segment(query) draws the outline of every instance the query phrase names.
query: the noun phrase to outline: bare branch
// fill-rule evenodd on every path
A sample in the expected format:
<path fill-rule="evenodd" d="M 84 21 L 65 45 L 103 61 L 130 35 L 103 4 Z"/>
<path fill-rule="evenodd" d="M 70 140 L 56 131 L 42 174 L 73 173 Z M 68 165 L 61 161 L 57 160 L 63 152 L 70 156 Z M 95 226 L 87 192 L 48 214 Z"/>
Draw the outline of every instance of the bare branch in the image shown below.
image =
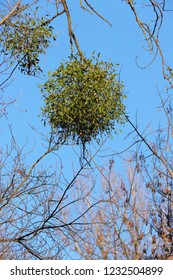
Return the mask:
<path fill-rule="evenodd" d="M 15 5 L 11 11 L 8 13 L 10 14 L 8 14 L 0 21 L 0 25 L 1 25 L 6 21 L 10 19 L 10 17 L 11 17 L 15 14 L 16 14 L 17 9 L 19 9 L 21 1 L 22 0 L 19 0 Z"/>
<path fill-rule="evenodd" d="M 73 31 L 72 26 L 71 16 L 67 5 L 66 0 L 62 0 L 61 2 L 62 2 L 66 15 L 68 23 L 68 30 L 70 41 L 71 50 L 73 53 L 73 40 L 78 51 L 81 58 L 81 59 L 85 60 L 85 58 L 81 49 L 75 35 Z"/>

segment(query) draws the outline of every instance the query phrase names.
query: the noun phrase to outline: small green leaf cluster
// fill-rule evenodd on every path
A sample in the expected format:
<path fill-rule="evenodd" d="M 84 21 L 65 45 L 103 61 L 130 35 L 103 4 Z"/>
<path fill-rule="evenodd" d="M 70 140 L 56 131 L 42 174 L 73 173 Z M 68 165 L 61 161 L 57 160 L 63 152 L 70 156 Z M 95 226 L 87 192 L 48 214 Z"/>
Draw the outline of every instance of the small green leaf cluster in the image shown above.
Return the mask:
<path fill-rule="evenodd" d="M 55 36 L 53 36 L 53 27 L 47 24 L 46 18 L 37 17 L 36 12 L 35 15 L 26 14 L 22 14 L 17 18 L 16 18 L 11 22 L 7 20 L 1 30 L 1 37 L 0 42 L 3 47 L 3 51 L 4 55 L 11 58 L 11 64 L 18 61 L 19 68 L 21 72 L 25 74 L 34 75 L 42 71 L 41 67 L 39 65 L 39 55 L 44 54 L 46 49 L 49 47 L 51 38 L 55 39 Z"/>
<path fill-rule="evenodd" d="M 49 73 L 49 78 L 44 84 L 40 86 L 43 93 L 45 105 L 42 109 L 42 114 L 45 124 L 48 121 L 54 131 L 59 133 L 62 132 L 65 138 L 84 143 L 89 143 L 93 139 L 100 140 L 100 136 L 104 134 L 111 135 L 111 131 L 115 128 L 115 121 L 121 123 L 125 123 L 124 115 L 125 107 L 123 101 L 126 97 L 123 91 L 123 85 L 118 80 L 118 75 L 114 65 L 110 62 L 99 61 L 99 56 L 95 58 L 93 54 L 91 59 L 82 60 L 78 55 L 72 55 L 69 61 L 60 64 L 56 71 Z"/>

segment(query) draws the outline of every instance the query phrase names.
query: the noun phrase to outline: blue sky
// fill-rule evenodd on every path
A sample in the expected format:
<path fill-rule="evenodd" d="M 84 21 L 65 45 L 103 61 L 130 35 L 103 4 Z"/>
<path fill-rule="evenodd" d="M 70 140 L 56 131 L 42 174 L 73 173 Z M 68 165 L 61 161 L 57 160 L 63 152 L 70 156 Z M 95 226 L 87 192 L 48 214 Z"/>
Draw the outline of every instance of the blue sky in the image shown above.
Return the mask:
<path fill-rule="evenodd" d="M 110 0 L 105 1 L 101 0 L 92 1 L 92 3 L 99 12 L 112 23 L 113 27 L 111 27 L 95 15 L 91 15 L 87 12 L 80 9 L 78 1 L 71 1 L 71 10 L 74 30 L 82 50 L 89 57 L 94 50 L 101 53 L 101 59 L 106 60 L 111 59 L 113 63 L 120 63 L 121 77 L 124 83 L 127 96 L 126 104 L 127 108 L 127 112 L 133 122 L 137 115 L 139 127 L 143 132 L 148 123 L 152 122 L 152 126 L 156 126 L 160 117 L 158 110 L 155 108 L 159 106 L 159 99 L 157 96 L 156 84 L 161 91 L 166 87 L 162 77 L 161 70 L 161 62 L 158 57 L 151 66 L 143 70 L 138 68 L 135 61 L 138 55 L 141 65 L 145 65 L 149 62 L 151 57 L 144 49 L 146 46 L 142 33 L 134 20 L 134 17 L 125 3 L 119 0 L 114 1 Z M 48 128 L 44 127 L 39 117 L 40 109 L 43 105 L 42 97 L 39 89 L 37 85 L 45 82 L 44 78 L 29 77 L 21 74 L 17 71 L 14 76 L 15 80 L 5 91 L 6 100 L 12 99 L 16 99 L 15 104 L 8 108 L 8 118 L 1 118 L 1 140 L 2 146 L 10 142 L 10 134 L 8 128 L 9 123 L 12 127 L 14 135 L 20 147 L 24 145 L 27 140 L 27 151 L 35 146 L 35 151 L 27 157 L 31 162 L 44 151 L 44 142 L 38 134 L 31 129 L 31 125 L 40 131 L 48 134 Z M 52 43 L 46 55 L 42 57 L 41 63 L 44 67 L 44 72 L 46 76 L 47 71 L 54 71 L 60 61 L 67 58 L 70 53 L 69 39 L 67 33 L 67 22 L 64 14 L 56 19 L 54 23 L 54 31 L 57 35 L 57 41 Z M 107 141 L 103 148 L 111 150 L 107 150 L 101 155 L 108 154 L 114 150 L 118 152 L 122 150 L 128 146 L 129 140 L 124 141 L 125 135 L 132 130 L 128 124 L 121 128 L 124 132 L 114 136 L 112 140 Z M 169 61 L 172 61 L 171 52 L 173 41 L 170 35 L 172 23 L 171 12 L 167 17 L 160 38 L 164 50 Z M 69 147 L 65 146 L 57 153 L 62 157 L 64 165 L 68 173 L 72 170 L 72 163 L 76 162 L 76 155 L 73 151 L 73 147 Z M 141 15 L 146 14 L 149 16 L 149 12 L 146 8 L 142 10 Z M 103 161 L 109 160 L 104 157 Z M 50 164 L 48 160 L 45 164 Z"/>

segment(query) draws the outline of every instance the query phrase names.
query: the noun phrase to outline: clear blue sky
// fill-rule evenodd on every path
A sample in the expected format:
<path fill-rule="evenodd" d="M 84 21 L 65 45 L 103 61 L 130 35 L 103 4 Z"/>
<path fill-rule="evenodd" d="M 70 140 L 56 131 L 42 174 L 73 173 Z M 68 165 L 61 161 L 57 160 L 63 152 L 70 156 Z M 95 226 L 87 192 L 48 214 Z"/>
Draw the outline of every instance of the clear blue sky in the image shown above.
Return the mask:
<path fill-rule="evenodd" d="M 112 23 L 113 27 L 111 27 L 95 15 L 92 16 L 87 12 L 82 11 L 79 7 L 78 1 L 67 1 L 70 3 L 73 22 L 73 27 L 81 47 L 88 57 L 94 50 L 101 53 L 101 59 L 106 60 L 111 59 L 113 63 L 119 63 L 121 71 L 121 78 L 124 82 L 127 98 L 126 105 L 129 116 L 134 121 L 137 112 L 139 126 L 142 132 L 150 121 L 154 127 L 161 116 L 156 108 L 160 104 L 157 95 L 156 84 L 161 91 L 165 86 L 161 73 L 161 63 L 158 57 L 151 66 L 144 70 L 139 69 L 134 61 L 138 55 L 141 65 L 145 65 L 150 61 L 150 57 L 142 47 L 146 47 L 143 36 L 141 32 L 134 21 L 134 17 L 125 3 L 119 0 L 97 0 L 91 2 L 97 10 Z M 38 134 L 31 129 L 30 125 L 41 131 L 46 133 L 49 129 L 44 127 L 39 117 L 40 109 L 43 104 L 42 97 L 37 85 L 44 82 L 44 79 L 25 76 L 17 72 L 14 74 L 15 80 L 5 91 L 6 99 L 17 99 L 16 103 L 8 108 L 8 122 L 6 118 L 1 118 L 1 141 L 2 145 L 10 142 L 10 134 L 7 125 L 11 123 L 13 131 L 15 137 L 20 146 L 24 145 L 28 140 L 26 151 L 35 146 L 35 152 L 27 156 L 30 163 L 45 150 L 43 147 L 44 142 Z M 60 16 L 62 17 L 57 18 L 54 24 L 57 41 L 52 43 L 46 55 L 42 57 L 41 63 L 44 67 L 44 73 L 51 70 L 54 71 L 60 61 L 67 58 L 70 53 L 69 39 L 67 35 L 67 24 L 65 15 Z M 168 59 L 173 62 L 172 50 L 173 42 L 171 33 L 173 20 L 170 12 L 167 16 L 161 35 L 161 43 Z M 111 150 L 120 151 L 128 146 L 129 140 L 124 141 L 125 134 L 131 131 L 130 125 L 126 125 L 122 127 L 123 133 L 115 135 L 113 139 L 106 142 L 105 147 L 112 149 L 104 153 L 110 154 Z M 76 156 L 72 147 L 66 146 L 59 151 L 59 155 L 62 157 L 64 166 L 68 172 L 72 171 L 72 164 L 75 160 Z M 149 9 L 146 8 L 142 10 L 141 15 L 144 13 L 149 17 Z M 48 160 L 45 164 L 50 164 Z"/>

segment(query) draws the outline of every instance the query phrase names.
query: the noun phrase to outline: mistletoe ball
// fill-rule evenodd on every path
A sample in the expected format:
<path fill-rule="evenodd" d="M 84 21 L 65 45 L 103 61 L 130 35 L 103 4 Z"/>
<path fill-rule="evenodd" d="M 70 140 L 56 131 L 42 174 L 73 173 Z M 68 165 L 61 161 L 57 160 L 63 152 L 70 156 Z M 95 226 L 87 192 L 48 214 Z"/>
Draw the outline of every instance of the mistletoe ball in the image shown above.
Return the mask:
<path fill-rule="evenodd" d="M 52 72 L 49 72 L 49 79 L 40 87 L 43 93 L 45 106 L 42 109 L 42 114 L 45 125 L 48 121 L 55 133 L 62 133 L 64 140 L 81 141 L 84 143 L 90 143 L 92 139 L 99 140 L 103 134 L 111 135 L 111 131 L 115 130 L 115 123 L 125 123 L 124 114 L 125 108 L 123 101 L 126 96 L 123 92 L 123 86 L 119 79 L 115 66 L 110 62 L 99 61 L 99 54 L 95 59 L 94 54 L 91 59 L 82 59 L 77 55 L 72 55 L 68 61 L 60 64 L 56 71 Z"/>

